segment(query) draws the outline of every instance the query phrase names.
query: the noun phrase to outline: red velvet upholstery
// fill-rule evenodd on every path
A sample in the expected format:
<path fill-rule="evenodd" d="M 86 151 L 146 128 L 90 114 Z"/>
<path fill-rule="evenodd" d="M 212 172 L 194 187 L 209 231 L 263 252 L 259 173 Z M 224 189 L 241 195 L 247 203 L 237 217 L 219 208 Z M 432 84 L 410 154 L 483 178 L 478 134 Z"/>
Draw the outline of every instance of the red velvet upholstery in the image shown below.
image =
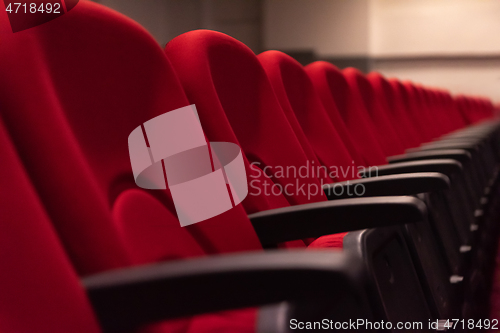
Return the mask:
<path fill-rule="evenodd" d="M 436 116 L 438 120 L 439 118 L 441 128 L 444 133 L 448 133 L 458 128 L 454 124 L 454 115 L 450 114 L 450 110 L 447 104 L 446 97 L 447 93 L 442 90 L 434 90 L 436 107 Z"/>
<path fill-rule="evenodd" d="M 423 120 L 425 125 L 430 132 L 432 139 L 437 139 L 441 136 L 442 132 L 442 128 L 435 120 L 432 111 L 433 106 L 430 101 L 428 94 L 427 89 L 419 85 L 414 85 L 415 90 L 416 88 L 416 93 L 421 102 L 419 112 Z"/>
<path fill-rule="evenodd" d="M 73 332 L 78 333 L 101 332 L 76 274 L 29 180 L 19 159 L 6 135 L 6 130 L 0 121 L 0 153 L 2 157 L 0 187 L 0 237 L 2 250 L 0 254 L 0 266 L 3 273 L 0 277 L 0 291 L 2 295 L 2 301 L 0 305 L 0 332 Z M 117 200 L 116 219 L 122 227 L 130 229 L 123 233 L 127 236 L 138 233 L 131 241 L 137 243 L 136 262 L 142 262 L 146 258 L 164 256 L 164 249 L 157 245 L 168 241 L 160 231 L 170 227 L 169 232 L 179 232 L 179 228 L 168 226 L 174 221 L 166 219 L 170 214 L 161 204 L 144 192 L 136 190 L 130 190 L 124 192 Z M 255 311 L 251 309 L 199 316 L 191 319 L 180 319 L 153 325 L 144 328 L 141 332 L 254 332 Z M 178 233 L 171 236 L 177 253 L 172 253 L 164 260 L 204 254 L 188 233 Z M 158 241 L 151 241 L 151 234 L 157 234 Z"/>
<path fill-rule="evenodd" d="M 177 73 L 190 101 L 197 105 L 200 118 L 208 137 L 213 141 L 239 142 L 249 162 L 272 168 L 267 170 L 272 179 L 284 189 L 288 185 L 286 196 L 290 204 L 300 204 L 326 200 L 318 179 L 310 174 L 309 177 L 295 177 L 290 171 L 287 175 L 286 168 L 298 170 L 311 165 L 281 107 L 264 70 L 251 50 L 243 44 L 224 34 L 206 30 L 197 30 L 180 35 L 168 43 L 165 50 Z M 319 190 L 308 194 L 308 186 Z M 336 235 L 324 237 L 344 237 Z"/>
<path fill-rule="evenodd" d="M 276 167 L 299 169 L 310 164 L 349 164 L 350 155 L 335 134 L 335 130 L 358 164 L 383 164 L 390 148 L 386 142 L 381 150 L 369 122 L 390 128 L 385 121 L 363 111 L 363 99 L 354 97 L 352 85 L 335 67 L 322 62 L 309 66 L 308 72 L 319 93 L 319 99 L 298 64 L 285 57 L 278 61 L 283 72 L 274 72 L 271 59 L 265 66 L 277 89 L 276 94 L 256 56 L 242 44 L 220 33 L 205 31 L 187 33 L 173 40 L 166 49 L 187 91 L 186 95 L 168 60 L 151 36 L 131 20 L 93 3 L 82 1 L 72 11 L 48 23 L 14 34 L 8 32 L 5 10 L 0 12 L 0 31 L 2 38 L 0 52 L 0 114 L 8 130 L 0 129 L 0 169 L 6 176 L 1 181 L 0 220 L 11 222 L 1 224 L 0 242 L 4 248 L 0 256 L 1 269 L 0 290 L 4 298 L 0 311 L 0 331 L 94 332 L 100 331 L 71 264 L 79 274 L 87 274 L 129 265 L 227 252 L 261 250 L 261 246 L 246 214 L 267 209 L 326 200 L 316 176 L 304 177 L 280 176 Z M 140 124 L 156 116 L 195 102 L 208 140 L 238 143 L 244 150 L 249 181 L 258 180 L 256 187 L 262 191 L 274 181 L 281 186 L 305 186 L 306 192 L 295 192 L 289 195 L 249 195 L 242 205 L 211 219 L 185 228 L 179 227 L 168 191 L 146 191 L 137 188 L 133 181 L 126 143 L 129 133 Z M 255 309 L 248 309 L 179 320 L 148 327 L 148 331 L 228 332 L 255 331 Z M 467 98 L 458 109 L 470 123 L 485 119 L 491 111 L 488 102 Z M 341 247 L 343 234 L 320 237 L 310 247 Z M 439 107 L 441 117 L 450 101 L 446 94 L 436 92 L 428 95 Z M 303 86 L 281 86 L 277 74 L 301 79 Z M 404 114 L 404 96 L 400 97 L 394 112 Z M 332 155 L 324 140 L 329 140 L 338 155 Z M 311 118 L 310 107 L 315 107 L 319 118 Z M 267 166 L 272 167 L 269 178 L 261 172 Z M 317 187 L 315 195 L 306 191 L 311 184 Z M 10 144 L 18 151 L 26 172 Z M 412 127 L 409 122 L 401 129 L 406 132 Z M 260 168 L 250 166 L 250 162 L 260 162 Z M 67 253 L 55 235 L 56 231 Z M 302 246 L 301 241 L 289 246 Z M 421 139 L 416 132 L 415 142 Z"/>
<path fill-rule="evenodd" d="M 432 119 L 434 119 L 434 123 L 440 124 L 436 127 L 438 128 L 438 133 L 441 135 L 445 134 L 449 132 L 449 128 L 447 128 L 447 125 L 442 125 L 443 123 L 447 123 L 447 119 L 443 119 L 443 113 L 442 106 L 440 103 L 437 91 L 433 89 L 429 89 L 426 91 L 428 97 L 430 109 L 431 109 Z"/>
<path fill-rule="evenodd" d="M 401 107 L 400 103 L 402 102 L 399 97 L 395 96 L 394 92 L 391 85 L 383 76 L 378 73 L 370 73 L 367 77 L 376 95 L 379 96 L 382 103 L 388 115 L 388 118 L 391 122 L 395 131 L 396 132 L 401 143 L 405 149 L 412 148 L 418 146 L 418 140 L 413 132 L 414 131 L 407 132 L 404 125 L 406 119 L 400 116 Z"/>
<path fill-rule="evenodd" d="M 293 130 L 307 158 L 311 164 L 321 165 L 319 164 L 326 165 L 321 158 L 321 152 L 318 156 L 318 151 L 316 145 L 313 144 L 316 142 L 324 142 L 325 137 L 318 137 L 317 132 L 314 132 L 312 126 L 303 129 L 300 125 L 303 125 L 294 113 L 290 105 L 283 104 L 282 96 L 284 92 L 274 85 L 270 77 L 274 90 L 282 108 L 287 118 L 289 123 Z M 328 175 L 328 173 L 320 173 L 322 174 L 317 176 L 325 183 L 329 183 L 333 181 Z M 264 68 L 267 69 L 259 55 L 259 59 Z M 298 96 L 303 96 L 305 92 L 300 91 Z M 344 153 L 348 155 L 347 151 L 344 148 Z M 268 51 L 271 52 L 278 52 L 276 51 Z"/>
<path fill-rule="evenodd" d="M 409 114 L 408 105 L 409 102 L 404 87 L 401 82 L 396 79 L 388 79 L 389 83 L 393 92 L 393 95 L 395 108 L 393 109 L 394 113 L 393 115 L 396 126 L 401 126 L 404 131 L 411 137 L 412 147 L 418 146 L 425 141 L 422 135 L 417 126 L 412 119 Z"/>
<path fill-rule="evenodd" d="M 236 138 L 251 163 L 259 162 L 261 166 L 274 167 L 267 172 L 274 177 L 274 181 L 284 186 L 298 180 L 300 184 L 319 184 L 318 179 L 311 177 L 305 179 L 276 175 L 278 166 L 299 168 L 307 165 L 307 157 L 282 110 L 264 71 L 253 52 L 243 44 L 223 34 L 211 31 L 197 30 L 180 35 L 167 44 L 165 51 L 176 71 L 190 101 L 196 103 L 202 124 L 210 140 L 234 142 Z M 321 201 L 327 199 L 322 192 L 310 197 L 301 193 L 286 196 L 290 204 L 298 204 Z M 211 135 L 216 131 L 218 135 Z"/>
<path fill-rule="evenodd" d="M 0 121 L 0 154 L 2 158 L 0 166 L 0 224 L 0 292 L 2 299 L 0 303 L 0 332 L 99 332 L 100 330 L 89 303 L 76 275 L 34 190 L 30 183 L 18 157 L 14 150 L 3 126 Z"/>
<path fill-rule="evenodd" d="M 63 17 L 38 27 L 14 34 L 3 42 L 12 49 L 2 49 L 2 82 L 9 85 L 9 89 L 1 89 L 2 113 L 33 179 L 73 260 L 83 274 L 125 264 L 126 260 L 116 263 L 125 246 L 116 231 L 118 227 L 111 216 L 117 198 L 127 189 L 136 188 L 132 178 L 126 138 L 136 126 L 160 114 L 189 104 L 162 50 L 143 29 L 128 19 L 90 2 L 83 2 Z M 243 210 L 239 206 L 227 213 L 181 230 L 190 230 L 208 252 L 242 251 L 260 248 L 260 244 Z M 167 192 L 149 191 L 151 196 L 156 196 L 167 208 L 173 209 Z M 162 257 L 169 256 L 168 241 L 164 241 L 165 253 Z M 31 99 L 15 98 L 29 91 Z M 33 149 L 33 142 L 38 142 L 37 149 Z M 117 245 L 113 247 L 113 239 L 117 239 Z"/>
<path fill-rule="evenodd" d="M 462 115 L 466 120 L 469 124 L 473 124 L 479 120 L 477 113 L 473 112 L 473 108 L 471 105 L 470 100 L 466 97 L 462 95 L 458 95 L 456 99 L 458 103 L 458 107 Z"/>
<path fill-rule="evenodd" d="M 329 114 L 331 119 L 334 124 L 338 121 L 338 113 L 346 126 L 356 147 L 356 150 L 360 152 L 368 165 L 380 165 L 386 163 L 385 155 L 377 140 L 377 136 L 373 131 L 369 122 L 368 115 L 363 110 L 362 101 L 354 96 L 345 77 L 340 70 L 330 63 L 319 61 L 306 66 L 306 70 L 318 92 L 325 108 Z"/>
<path fill-rule="evenodd" d="M 384 152 L 386 157 L 401 154 L 404 152 L 404 148 L 400 141 L 392 124 L 389 119 L 387 111 L 383 109 L 382 104 L 366 77 L 358 70 L 353 68 L 348 68 L 342 71 L 349 85 L 353 97 L 363 102 L 364 109 L 363 110 L 369 117 L 372 130 L 373 129 L 378 141 Z"/>
<path fill-rule="evenodd" d="M 460 112 L 457 106 L 454 102 L 453 98 L 448 91 L 440 90 L 436 92 L 439 100 L 438 106 L 440 107 L 439 112 L 441 113 L 441 117 L 446 120 L 449 125 L 445 129 L 446 131 L 451 132 L 462 128 L 466 126 L 467 124 L 464 117 Z"/>
<path fill-rule="evenodd" d="M 423 115 L 424 113 L 424 107 L 422 102 L 419 97 L 418 93 L 413 86 L 411 82 L 406 81 L 399 84 L 402 97 L 404 102 L 406 114 L 407 114 L 414 128 L 418 133 L 420 137 L 421 142 L 427 142 L 431 141 L 434 137 L 432 130 L 427 123 Z"/>
<path fill-rule="evenodd" d="M 475 99 L 462 95 L 458 95 L 455 99 L 456 106 L 459 112 L 468 124 L 474 124 L 484 120 L 492 118 L 494 115 L 494 107 L 490 100 L 484 99 Z"/>
<path fill-rule="evenodd" d="M 459 111 L 455 103 L 453 98 L 449 92 L 444 92 L 443 97 L 446 109 L 450 119 L 452 123 L 453 129 L 451 130 L 458 130 L 463 128 L 467 126 L 467 124 L 465 120 Z"/>
<path fill-rule="evenodd" d="M 328 171 L 336 176 L 335 180 L 340 181 L 357 178 L 357 170 L 354 162 L 329 118 L 313 85 L 300 63 L 284 53 L 277 51 L 262 52 L 258 57 L 270 80 L 281 106 L 290 122 L 297 123 L 298 129 L 294 128 L 296 134 L 305 133 L 316 154 L 322 165 L 326 167 Z"/>
<path fill-rule="evenodd" d="M 368 165 L 368 162 L 363 157 L 343 121 L 337 109 L 337 107 L 332 95 L 325 92 L 329 91 L 328 84 L 318 85 L 314 85 L 314 82 L 311 80 L 317 93 L 330 120 L 355 163 L 358 165 Z M 328 63 L 318 62 L 304 68 L 309 76 L 314 74 L 316 68 L 320 69 L 322 65 L 328 65 Z M 326 79 L 326 77 L 319 75 L 317 79 Z M 323 93 L 319 92 L 323 91 Z"/>
<path fill-rule="evenodd" d="M 134 264 L 215 253 L 255 250 L 261 249 L 261 245 L 241 205 L 207 221 L 183 228 L 178 224 L 168 192 L 139 190 L 134 183 L 127 148 L 127 139 L 130 132 L 141 123 L 167 111 L 190 104 L 164 54 L 153 38 L 141 27 L 129 19 L 95 3 L 82 1 L 70 12 L 50 22 L 21 32 L 2 34 L 2 47 L 0 51 L 0 113 L 19 153 L 73 264 L 81 275 Z M 228 327 L 229 332 L 233 323 L 253 331 L 255 323 L 255 310 L 251 309 L 228 316 L 224 314 L 198 317 L 190 322 L 183 320 L 152 327 L 167 332 L 188 329 L 187 324 L 195 325 Z M 5 28 L 7 18 L 3 9 L 0 14 L 0 27 Z"/>

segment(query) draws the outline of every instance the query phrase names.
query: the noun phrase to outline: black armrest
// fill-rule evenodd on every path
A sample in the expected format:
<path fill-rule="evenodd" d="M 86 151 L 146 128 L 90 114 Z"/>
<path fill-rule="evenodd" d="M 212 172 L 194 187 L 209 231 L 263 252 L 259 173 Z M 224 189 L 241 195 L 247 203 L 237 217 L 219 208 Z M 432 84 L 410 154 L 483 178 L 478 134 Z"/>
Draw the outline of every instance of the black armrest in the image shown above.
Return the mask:
<path fill-rule="evenodd" d="M 444 136 L 440 139 L 445 140 L 464 140 L 462 141 L 469 140 L 475 142 L 479 142 L 488 138 L 492 133 L 488 132 L 469 132 L 467 133 L 456 133 L 452 135 L 446 136 Z"/>
<path fill-rule="evenodd" d="M 465 146 L 465 148 L 470 148 L 469 145 L 475 145 L 479 150 L 484 143 L 484 139 L 482 138 L 460 137 L 455 137 L 457 138 L 450 137 L 452 138 L 441 138 L 437 140 L 422 144 L 422 147 L 432 146 L 435 145 L 456 144 L 461 144 Z M 463 149 L 459 147 L 458 147 L 458 149 Z M 452 149 L 452 147 L 449 148 Z"/>
<path fill-rule="evenodd" d="M 435 172 L 420 173 L 411 173 L 381 176 L 372 178 L 365 178 L 324 185 L 323 189 L 329 200 L 335 200 L 353 197 L 365 197 L 397 195 L 415 195 L 421 193 L 433 192 L 448 189 L 450 186 L 449 178 L 443 174 Z"/>
<path fill-rule="evenodd" d="M 459 130 L 445 135 L 441 138 L 462 138 L 481 139 L 485 139 L 496 131 L 497 131 L 499 127 L 499 122 L 496 123 L 484 124 L 477 126 L 472 126 L 465 129 Z"/>
<path fill-rule="evenodd" d="M 411 161 L 430 159 L 453 159 L 459 161 L 463 165 L 469 163 L 471 159 L 471 154 L 465 150 L 459 149 L 444 149 L 442 150 L 438 150 L 422 151 L 410 153 L 394 156 L 388 157 L 389 164 L 390 163 L 404 162 Z"/>
<path fill-rule="evenodd" d="M 476 148 L 480 148 L 482 144 L 481 140 L 470 138 L 463 138 L 459 137 L 455 138 L 452 137 L 448 138 L 444 137 L 433 141 L 427 142 L 422 144 L 421 146 L 427 146 L 453 144 L 459 144 L 463 145 L 467 148 L 472 148 L 475 146 Z"/>
<path fill-rule="evenodd" d="M 428 159 L 426 160 L 415 161 L 396 163 L 374 167 L 370 167 L 365 170 L 360 172 L 359 175 L 364 178 L 383 176 L 395 174 L 399 174 L 421 172 L 438 172 L 450 177 L 455 174 L 463 172 L 462 164 L 456 160 L 450 159 Z"/>
<path fill-rule="evenodd" d="M 442 141 L 434 141 L 436 142 L 431 142 L 423 145 L 419 147 L 408 149 L 405 151 L 408 153 L 441 149 L 439 150 L 448 149 L 462 149 L 467 151 L 472 154 L 476 153 L 479 149 L 479 144 L 475 142 L 464 142 Z"/>
<path fill-rule="evenodd" d="M 273 246 L 282 242 L 357 230 L 362 229 L 417 222 L 424 220 L 427 212 L 426 206 L 422 201 L 414 197 L 404 196 L 380 197 L 347 199 L 308 204 L 270 210 L 248 215 L 263 246 Z"/>
<path fill-rule="evenodd" d="M 361 262 L 342 251 L 267 251 L 263 253 L 238 254 L 216 256 L 199 259 L 192 259 L 113 271 L 84 278 L 82 282 L 104 331 L 132 331 L 141 325 L 167 319 L 187 316 L 216 311 L 276 303 L 282 301 L 306 300 L 313 298 L 314 302 L 334 303 L 337 296 L 349 294 L 362 308 L 365 303 L 361 285 L 363 279 Z"/>

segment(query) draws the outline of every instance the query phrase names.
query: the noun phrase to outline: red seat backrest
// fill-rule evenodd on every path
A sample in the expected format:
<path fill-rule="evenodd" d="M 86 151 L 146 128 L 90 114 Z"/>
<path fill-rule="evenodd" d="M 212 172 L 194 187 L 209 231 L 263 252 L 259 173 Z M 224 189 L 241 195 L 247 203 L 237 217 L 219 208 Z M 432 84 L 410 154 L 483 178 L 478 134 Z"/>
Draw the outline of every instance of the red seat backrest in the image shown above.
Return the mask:
<path fill-rule="evenodd" d="M 249 161 L 263 167 L 269 167 L 265 170 L 282 188 L 292 183 L 293 188 L 310 185 L 319 186 L 320 184 L 316 177 L 294 177 L 291 172 L 286 173 L 286 168 L 298 170 L 311 165 L 280 105 L 265 72 L 254 53 L 242 43 L 224 34 L 206 30 L 196 30 L 178 36 L 167 44 L 165 51 L 177 73 L 189 99 L 197 105 L 201 121 L 208 137 L 215 141 L 230 141 L 237 140 Z M 285 196 L 292 205 L 327 200 L 322 191 L 312 196 L 301 192 L 293 191 Z"/>
<path fill-rule="evenodd" d="M 462 128 L 466 126 L 466 123 L 463 117 L 459 111 L 458 112 L 457 106 L 454 102 L 453 98 L 451 95 L 448 91 L 444 91 L 443 94 L 443 98 L 446 109 L 452 124 L 452 125 L 451 131 L 457 130 Z"/>
<path fill-rule="evenodd" d="M 393 109 L 394 113 L 393 116 L 396 124 L 402 128 L 407 134 L 410 138 L 413 147 L 418 146 L 426 141 L 419 130 L 418 126 L 410 116 L 411 111 L 409 108 L 409 100 L 403 85 L 399 80 L 395 79 L 389 79 L 388 81 L 391 87 L 393 94 L 395 108 Z"/>
<path fill-rule="evenodd" d="M 423 143 L 424 142 L 430 142 L 434 137 L 433 132 L 426 120 L 425 113 L 425 107 L 416 89 L 411 82 L 405 81 L 401 83 L 401 88 L 403 99 L 405 102 L 406 110 L 409 118 L 413 123 L 415 128 L 418 132 Z"/>
<path fill-rule="evenodd" d="M 386 110 L 388 115 L 388 118 L 391 122 L 401 141 L 406 149 L 415 147 L 419 145 L 419 139 L 412 127 L 408 132 L 407 128 L 412 126 L 408 119 L 402 113 L 405 111 L 402 99 L 400 95 L 396 93 L 392 85 L 386 78 L 379 74 L 369 74 L 368 77 L 373 88 L 378 96 L 384 96 L 387 102 L 387 106 Z"/>
<path fill-rule="evenodd" d="M 372 166 L 384 164 L 386 163 L 385 155 L 377 140 L 376 136 L 368 123 L 368 115 L 362 113 L 362 102 L 354 96 L 345 77 L 340 70 L 330 63 L 324 62 L 316 62 L 306 66 L 306 70 L 320 96 L 325 108 L 329 114 L 333 123 L 337 122 L 339 117 L 343 121 L 348 130 L 350 135 L 356 146 L 356 149 L 360 152 L 367 163 Z M 331 103 L 335 103 L 335 108 Z"/>
<path fill-rule="evenodd" d="M 282 107 L 290 122 L 294 121 L 300 126 L 299 130 L 303 132 L 311 144 L 322 165 L 326 168 L 326 173 L 331 175 L 335 180 L 340 181 L 357 178 L 357 171 L 356 166 L 348 151 L 330 120 L 313 85 L 303 67 L 293 58 L 279 51 L 269 51 L 259 54 L 258 58 L 269 78 Z"/>
<path fill-rule="evenodd" d="M 154 117 L 174 109 L 191 104 L 186 97 L 178 80 L 161 48 L 151 36 L 135 22 L 98 4 L 85 1 L 80 3 L 70 12 L 45 24 L 20 32 L 2 34 L 2 47 L 0 51 L 0 114 L 5 122 L 22 159 L 72 262 L 80 274 L 84 275 L 129 265 L 216 253 L 255 250 L 261 250 L 261 245 L 243 207 L 240 205 L 214 218 L 183 228 L 179 225 L 168 191 L 152 191 L 140 189 L 134 183 L 127 144 L 129 135 L 137 126 Z M 165 332 L 201 323 L 205 326 L 219 323 L 216 315 L 166 323 Z M 248 318 L 240 324 L 252 331 L 255 311 L 237 312 L 237 318 Z M 7 25 L 6 13 L 2 10 L 0 21 L 2 28 Z"/>
<path fill-rule="evenodd" d="M 282 109 L 288 121 L 301 145 L 302 148 L 311 164 L 320 165 L 324 165 L 323 160 L 319 160 L 321 154 L 318 156 L 318 150 L 314 142 L 314 138 L 311 137 L 311 132 L 307 130 L 310 128 L 302 128 L 303 124 L 302 119 L 298 119 L 290 105 L 282 98 L 284 93 L 282 88 L 275 85 L 267 70 L 266 64 L 262 62 L 262 58 L 258 55 L 259 60 L 266 71 L 279 101 Z M 328 176 L 328 171 L 317 176 L 325 183 L 330 183 L 334 180 Z M 271 53 L 279 51 L 268 51 Z M 301 96 L 305 94 L 302 91 Z M 347 151 L 344 148 L 344 150 L 347 155 Z"/>
<path fill-rule="evenodd" d="M 420 104 L 421 108 L 419 114 L 423 117 L 425 126 L 427 126 L 428 130 L 430 131 L 430 135 L 432 139 L 436 139 L 440 137 L 442 130 L 439 123 L 436 122 L 433 116 L 432 112 L 432 108 L 426 88 L 420 85 L 416 85 L 412 86 L 416 89 L 416 92 L 421 103 Z"/>
<path fill-rule="evenodd" d="M 51 223 L 38 198 L 13 147 L 2 123 L 0 121 L 0 154 L 2 158 L 0 165 L 0 231 L 0 291 L 2 299 L 0 303 L 0 332 L 100 332 L 98 324 L 83 289 L 73 268 L 67 257 Z"/>
<path fill-rule="evenodd" d="M 354 97 L 363 102 L 363 110 L 370 118 L 369 124 L 370 124 L 384 152 L 386 157 L 401 154 L 404 152 L 403 146 L 393 127 L 393 126 L 388 117 L 388 111 L 383 109 L 380 100 L 376 95 L 375 92 L 367 79 L 359 70 L 352 68 L 348 68 L 343 71 Z"/>
<path fill-rule="evenodd" d="M 312 166 L 301 146 L 286 116 L 281 107 L 270 82 L 262 66 L 253 52 L 242 43 L 222 33 L 205 30 L 197 30 L 180 35 L 168 43 L 165 50 L 179 77 L 189 99 L 197 105 L 201 121 L 208 136 L 214 140 L 238 142 L 250 163 L 258 163 L 278 186 L 278 193 L 284 193 L 291 205 L 325 201 L 326 197 L 314 170 L 319 166 Z M 345 234 L 323 236 L 315 241 L 313 246 L 342 246 L 342 239 Z M 271 190 L 268 195 L 274 195 Z"/>
<path fill-rule="evenodd" d="M 379 98 L 380 103 L 381 103 L 389 121 L 397 134 L 397 136 L 405 149 L 407 149 L 415 146 L 415 142 L 414 138 L 410 137 L 404 129 L 399 123 L 397 114 L 399 107 L 396 100 L 395 101 L 394 93 L 390 84 L 381 74 L 374 72 L 367 74 L 367 78 L 375 93 Z"/>
<path fill-rule="evenodd" d="M 467 123 L 467 125 L 471 124 L 472 122 L 468 113 L 466 109 L 467 107 L 465 99 L 463 95 L 459 95 L 455 96 L 454 100 L 456 107 L 456 108 L 462 117 L 465 123 Z"/>
<path fill-rule="evenodd" d="M 127 144 L 130 132 L 149 119 L 174 109 L 191 104 L 187 99 L 167 59 L 156 41 L 139 25 L 127 18 L 92 2 L 82 2 L 69 12 L 57 19 L 28 30 L 2 36 L 3 47 L 0 51 L 0 93 L 1 113 L 39 194 L 73 262 L 82 275 L 135 263 L 130 255 L 141 262 L 155 261 L 173 257 L 200 255 L 199 248 L 179 248 L 178 236 L 186 240 L 193 235 L 205 252 L 214 253 L 260 249 L 261 245 L 243 208 L 239 206 L 211 219 L 183 228 L 178 224 L 168 191 L 143 191 L 139 194 L 132 175 Z M 163 219 L 163 224 L 153 221 L 120 221 L 119 217 L 127 216 L 122 212 L 134 199 L 144 203 L 135 210 L 147 211 L 161 202 Z M 141 239 L 135 231 L 141 228 Z M 2 22 L 7 16 L 2 11 Z M 19 98 L 28 94 L 31 98 Z M 151 244 L 155 240 L 162 243 Z"/>

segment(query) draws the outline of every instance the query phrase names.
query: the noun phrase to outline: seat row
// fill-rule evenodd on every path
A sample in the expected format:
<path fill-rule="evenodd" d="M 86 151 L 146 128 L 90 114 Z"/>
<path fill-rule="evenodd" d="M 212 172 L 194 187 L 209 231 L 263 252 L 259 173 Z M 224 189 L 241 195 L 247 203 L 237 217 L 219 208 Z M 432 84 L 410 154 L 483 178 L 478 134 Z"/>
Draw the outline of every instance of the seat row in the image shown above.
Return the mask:
<path fill-rule="evenodd" d="M 359 319 L 372 322 L 421 322 L 425 329 L 430 320 L 461 318 L 485 318 L 498 237 L 498 173 L 500 132 L 491 101 L 479 97 L 451 96 L 448 92 L 348 68 L 342 71 L 327 62 L 316 62 L 304 67 L 282 52 L 268 51 L 256 56 L 246 45 L 224 34 L 206 30 L 191 31 L 175 38 L 162 50 L 144 29 L 129 19 L 97 4 L 82 1 L 71 12 L 41 26 L 10 34 L 5 11 L 0 18 L 0 115 L 1 191 L 1 243 L 5 250 L 0 252 L 2 305 L 0 331 L 92 332 L 143 329 L 161 332 L 276 332 L 292 330 L 292 323 L 320 322 L 327 317 L 333 325 Z M 135 185 L 127 144 L 129 134 L 138 126 L 165 113 L 194 104 L 207 141 L 237 143 L 241 148 L 250 192 L 240 205 L 202 222 L 180 227 L 170 190 L 144 190 Z"/>

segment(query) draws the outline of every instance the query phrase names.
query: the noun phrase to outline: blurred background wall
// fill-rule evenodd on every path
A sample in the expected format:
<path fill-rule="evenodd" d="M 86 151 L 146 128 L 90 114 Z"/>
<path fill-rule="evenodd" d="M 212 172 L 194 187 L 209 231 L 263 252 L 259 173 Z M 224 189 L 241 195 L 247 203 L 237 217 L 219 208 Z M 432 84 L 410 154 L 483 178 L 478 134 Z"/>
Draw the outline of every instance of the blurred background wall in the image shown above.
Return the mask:
<path fill-rule="evenodd" d="M 446 87 L 453 92 L 466 92 L 472 94 L 486 95 L 500 102 L 500 0 L 372 0 L 370 3 L 369 48 L 372 59 L 371 69 L 379 71 L 389 76 L 395 76 L 435 86 Z"/>
<path fill-rule="evenodd" d="M 241 41 L 257 53 L 262 50 L 262 21 L 263 13 L 261 0 L 93 0 L 118 11 L 140 23 L 154 36 L 159 43 L 163 46 L 171 39 L 185 32 L 196 29 L 209 29 L 223 32 Z"/>
<path fill-rule="evenodd" d="M 352 66 L 366 72 L 377 70 L 387 76 L 410 80 L 428 85 L 448 88 L 453 93 L 468 93 L 488 96 L 496 101 L 500 102 L 500 0 L 97 0 L 102 4 L 119 11 L 137 21 L 150 31 L 161 45 L 183 32 L 203 28 L 217 30 L 228 34 L 245 43 L 256 53 L 269 49 L 278 49 L 288 53 L 304 64 L 320 59 L 330 61 L 341 68 Z"/>
<path fill-rule="evenodd" d="M 263 35 L 265 49 L 277 49 L 282 50 L 290 54 L 305 57 L 297 59 L 303 63 L 311 62 L 307 57 L 315 56 L 317 59 L 330 60 L 340 67 L 356 67 L 365 71 L 369 71 L 369 33 L 370 11 L 369 0 L 264 0 L 263 7 Z"/>

